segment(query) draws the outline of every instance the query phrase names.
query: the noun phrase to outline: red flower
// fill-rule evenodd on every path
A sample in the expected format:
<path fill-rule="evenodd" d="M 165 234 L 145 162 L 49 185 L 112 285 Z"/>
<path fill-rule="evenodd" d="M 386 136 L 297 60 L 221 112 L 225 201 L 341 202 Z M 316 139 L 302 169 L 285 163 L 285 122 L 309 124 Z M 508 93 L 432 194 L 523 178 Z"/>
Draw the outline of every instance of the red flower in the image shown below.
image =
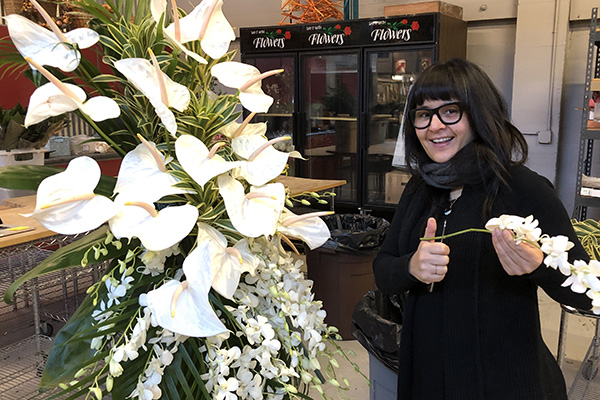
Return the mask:
<path fill-rule="evenodd" d="M 282 30 L 281 29 L 277 29 L 276 33 L 281 34 L 282 32 Z"/>
<path fill-rule="evenodd" d="M 285 39 L 288 39 L 288 41 L 291 37 L 291 32 L 287 31 L 285 33 Z"/>
<path fill-rule="evenodd" d="M 412 23 L 412 27 L 411 27 L 413 31 L 415 31 L 419 30 L 420 27 L 418 21 L 413 21 Z"/>
<path fill-rule="evenodd" d="M 335 29 L 339 30 L 340 28 L 341 30 L 341 25 L 339 24 L 338 23 L 335 27 Z"/>
<path fill-rule="evenodd" d="M 404 19 L 400 22 L 405 25 L 408 23 L 408 20 L 406 19 Z"/>
<path fill-rule="evenodd" d="M 344 33 L 347 37 L 348 36 L 352 33 L 351 28 L 352 27 L 347 26 L 346 28 L 345 26 Z"/>

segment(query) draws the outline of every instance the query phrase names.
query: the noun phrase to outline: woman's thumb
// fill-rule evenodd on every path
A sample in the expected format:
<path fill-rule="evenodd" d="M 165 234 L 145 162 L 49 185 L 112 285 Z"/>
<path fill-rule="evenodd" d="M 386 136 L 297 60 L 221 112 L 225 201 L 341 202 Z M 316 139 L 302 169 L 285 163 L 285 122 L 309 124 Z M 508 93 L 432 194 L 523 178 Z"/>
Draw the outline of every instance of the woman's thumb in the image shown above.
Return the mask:
<path fill-rule="evenodd" d="M 427 222 L 427 224 L 424 235 L 424 238 L 430 238 L 435 236 L 436 231 L 437 227 L 437 223 L 435 219 L 436 218 L 430 217 Z"/>

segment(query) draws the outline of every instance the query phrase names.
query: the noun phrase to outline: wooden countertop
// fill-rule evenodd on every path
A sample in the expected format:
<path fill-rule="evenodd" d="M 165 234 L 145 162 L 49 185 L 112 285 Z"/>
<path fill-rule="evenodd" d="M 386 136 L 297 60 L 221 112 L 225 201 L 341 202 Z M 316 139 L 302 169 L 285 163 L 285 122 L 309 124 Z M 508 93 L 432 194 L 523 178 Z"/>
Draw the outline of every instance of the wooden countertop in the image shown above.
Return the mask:
<path fill-rule="evenodd" d="M 286 187 L 290 189 L 290 195 L 294 196 L 310 192 L 317 192 L 331 189 L 348 183 L 344 180 L 331 180 L 315 179 L 294 177 L 281 175 L 277 178 L 277 182 L 281 183 Z"/>
<path fill-rule="evenodd" d="M 21 215 L 33 212 L 35 205 L 35 195 L 22 197 L 5 199 L 0 210 L 0 217 L 5 225 L 26 226 L 33 228 L 33 230 L 18 233 L 7 236 L 0 237 L 0 248 L 4 248 L 42 239 L 56 235 L 56 233 L 42 226 L 38 221 L 31 217 L 25 217 Z"/>

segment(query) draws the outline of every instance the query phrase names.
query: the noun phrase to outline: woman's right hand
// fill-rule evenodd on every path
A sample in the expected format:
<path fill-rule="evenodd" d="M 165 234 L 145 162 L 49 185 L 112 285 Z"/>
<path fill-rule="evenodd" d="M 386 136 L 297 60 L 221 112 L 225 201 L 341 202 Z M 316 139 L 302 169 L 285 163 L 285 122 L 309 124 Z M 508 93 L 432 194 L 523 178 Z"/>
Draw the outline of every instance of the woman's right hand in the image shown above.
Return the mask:
<path fill-rule="evenodd" d="M 410 260 L 409 272 L 418 280 L 425 283 L 438 282 L 445 278 L 447 271 L 447 265 L 449 261 L 450 248 L 444 243 L 424 240 L 419 245 L 417 250 Z M 429 218 L 427 224 L 424 237 L 434 237 L 437 228 L 437 224 L 435 218 Z"/>

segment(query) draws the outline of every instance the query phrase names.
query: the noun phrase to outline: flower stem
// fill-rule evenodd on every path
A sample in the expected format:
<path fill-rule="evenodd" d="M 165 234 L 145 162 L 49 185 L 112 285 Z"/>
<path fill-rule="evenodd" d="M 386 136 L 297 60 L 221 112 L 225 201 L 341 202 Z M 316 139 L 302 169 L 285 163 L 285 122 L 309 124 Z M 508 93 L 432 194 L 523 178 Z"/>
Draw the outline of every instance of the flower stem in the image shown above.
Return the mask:
<path fill-rule="evenodd" d="M 421 241 L 428 241 L 439 240 L 448 238 L 462 234 L 472 232 L 476 232 L 491 233 L 489 230 L 485 229 L 474 228 L 471 228 L 460 231 L 459 231 L 445 235 L 432 237 L 425 238 L 425 237 L 420 238 Z"/>

